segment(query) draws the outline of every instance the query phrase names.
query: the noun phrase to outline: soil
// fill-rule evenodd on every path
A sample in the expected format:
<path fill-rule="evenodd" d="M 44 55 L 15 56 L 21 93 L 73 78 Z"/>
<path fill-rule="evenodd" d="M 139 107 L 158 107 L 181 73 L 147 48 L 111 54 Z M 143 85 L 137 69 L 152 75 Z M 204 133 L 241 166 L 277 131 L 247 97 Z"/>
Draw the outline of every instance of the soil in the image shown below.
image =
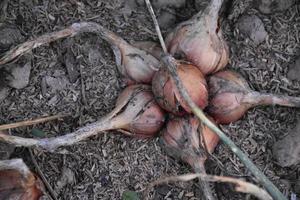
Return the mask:
<path fill-rule="evenodd" d="M 34 126 L 47 137 L 65 134 L 100 118 L 113 109 L 116 98 L 124 86 L 117 70 L 112 51 L 109 45 L 96 35 L 86 34 L 71 38 L 64 39 L 36 49 L 31 54 L 31 71 L 28 85 L 22 89 L 10 89 L 8 95 L 0 104 L 0 123 L 5 124 L 48 115 L 62 113 L 70 115 L 60 121 L 55 121 Z M 158 138 L 146 141 L 127 137 L 117 132 L 106 132 L 55 153 L 51 153 L 34 150 L 34 155 L 43 174 L 58 195 L 58 199 L 121 199 L 124 191 L 130 190 L 141 192 L 148 183 L 162 176 L 187 173 L 192 171 L 188 166 L 167 156 L 160 146 Z M 241 1 L 235 0 L 228 4 L 222 15 L 222 29 L 230 48 L 230 64 L 228 68 L 238 71 L 248 80 L 252 88 L 259 91 L 296 96 L 300 96 L 300 82 L 287 77 L 289 67 L 299 55 L 300 5 L 294 5 L 286 10 L 265 15 L 258 11 L 250 0 Z M 8 3 L 0 13 L 2 22 L 17 27 L 25 40 L 66 27 L 74 22 L 83 21 L 94 21 L 113 31 L 128 41 L 139 40 L 157 40 L 152 21 L 144 5 L 133 1 L 126 5 L 122 0 L 101 1 L 53 0 L 11 0 L 2 2 Z M 259 107 L 249 111 L 242 120 L 222 128 L 230 137 L 276 185 L 287 195 L 296 194 L 300 196 L 299 185 L 300 165 L 284 168 L 279 165 L 272 154 L 273 143 L 287 135 L 288 131 L 294 128 L 300 113 L 298 109 L 278 107 Z M 258 182 L 224 144 L 220 144 L 211 159 L 206 163 L 208 173 L 243 178 L 254 183 Z M 201 195 L 197 181 L 158 186 L 151 193 L 153 199 L 199 199 Z M 241 16 L 256 16 L 262 21 L 267 37 L 259 45 L 238 31 L 237 22 Z M 155 12 L 170 12 L 176 15 L 176 23 L 186 20 L 196 13 L 194 1 L 188 0 L 182 8 L 155 8 Z M 245 195 L 236 193 L 231 186 L 223 184 L 214 184 L 214 190 L 219 199 L 250 199 Z M 17 148 L 11 157 L 21 157 L 36 171 L 27 148 Z M 35 138 L 31 127 L 10 130 L 12 134 Z M 173 23 L 165 23 L 171 28 Z M 167 30 L 163 28 L 163 33 L 166 34 Z M 64 84 L 56 85 L 57 81 Z"/>

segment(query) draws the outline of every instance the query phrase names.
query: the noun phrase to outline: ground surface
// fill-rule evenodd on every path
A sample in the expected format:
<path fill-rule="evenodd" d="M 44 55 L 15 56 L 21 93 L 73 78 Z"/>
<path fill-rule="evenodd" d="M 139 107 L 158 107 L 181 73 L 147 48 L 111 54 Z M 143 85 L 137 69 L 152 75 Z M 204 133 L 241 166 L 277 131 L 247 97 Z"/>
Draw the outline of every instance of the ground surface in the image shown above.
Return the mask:
<path fill-rule="evenodd" d="M 67 133 L 87 123 L 93 122 L 106 114 L 114 107 L 114 103 L 123 86 L 116 68 L 112 52 L 108 44 L 94 35 L 83 35 L 70 39 L 64 39 L 34 50 L 32 54 L 32 66 L 29 85 L 23 89 L 12 89 L 6 99 L 0 103 L 0 124 L 60 113 L 67 113 L 72 115 L 62 121 L 50 122 L 36 127 L 51 136 Z M 72 147 L 65 148 L 65 154 L 49 153 L 34 151 L 36 159 L 48 181 L 59 195 L 59 199 L 120 199 L 123 192 L 127 190 L 142 191 L 149 182 L 161 176 L 191 172 L 189 167 L 168 157 L 160 147 L 158 139 L 143 141 L 126 137 L 114 132 L 109 132 L 90 139 Z M 284 12 L 265 15 L 258 12 L 250 1 L 234 1 L 224 18 L 222 28 L 231 50 L 231 63 L 229 67 L 242 73 L 249 82 L 252 88 L 260 91 L 300 96 L 300 82 L 287 79 L 288 67 L 295 59 L 299 53 L 300 7 L 295 5 Z M 95 21 L 115 32 L 128 41 L 145 39 L 156 40 L 156 35 L 147 11 L 143 6 L 133 5 L 125 6 L 122 0 L 104 1 L 57 1 L 53 0 L 45 1 L 30 0 L 26 1 L 11 0 L 8 4 L 5 22 L 16 25 L 25 39 L 33 38 L 47 32 L 58 30 L 77 21 Z M 234 141 L 284 193 L 300 193 L 296 186 L 299 178 L 299 167 L 282 168 L 275 163 L 271 150 L 273 144 L 295 126 L 296 120 L 300 113 L 297 109 L 274 107 L 254 108 L 241 120 L 228 126 L 222 127 Z M 255 180 L 236 157 L 223 145 L 219 145 L 214 155 L 220 162 L 210 160 L 207 164 L 208 173 L 241 177 L 255 183 Z M 191 199 L 200 198 L 197 182 L 187 182 L 157 187 L 153 193 L 154 199 Z M 237 20 L 245 14 L 258 16 L 262 21 L 268 36 L 259 46 L 243 36 L 237 30 Z M 246 199 L 244 195 L 236 194 L 229 186 L 217 184 L 215 188 L 220 199 Z M 185 9 L 178 9 L 177 22 L 187 19 L 195 12 L 192 0 L 187 2 Z M 34 166 L 26 149 L 18 148 L 12 156 L 24 158 L 29 165 Z M 13 130 L 13 134 L 20 134 L 26 137 L 32 137 L 31 127 Z M 64 81 L 64 87 L 58 88 L 50 84 L 52 78 Z M 66 69 L 66 65 L 72 65 L 79 74 L 70 77 Z"/>

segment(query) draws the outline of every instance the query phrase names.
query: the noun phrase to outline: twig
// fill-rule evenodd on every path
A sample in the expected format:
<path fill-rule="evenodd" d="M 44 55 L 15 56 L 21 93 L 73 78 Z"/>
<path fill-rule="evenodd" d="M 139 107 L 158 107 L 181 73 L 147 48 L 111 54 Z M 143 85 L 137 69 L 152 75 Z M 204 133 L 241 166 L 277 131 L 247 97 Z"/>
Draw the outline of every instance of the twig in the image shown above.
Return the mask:
<path fill-rule="evenodd" d="M 262 200 L 272 200 L 272 197 L 264 190 L 251 183 L 242 180 L 229 177 L 219 176 L 215 176 L 203 174 L 197 174 L 188 174 L 176 176 L 173 176 L 160 179 L 153 182 L 148 185 L 144 193 L 145 197 L 148 198 L 148 195 L 151 189 L 152 188 L 157 185 L 170 183 L 173 182 L 184 181 L 184 182 L 188 181 L 201 177 L 201 179 L 210 182 L 216 182 L 231 183 L 235 185 L 235 190 L 238 192 L 250 194 Z"/>
<path fill-rule="evenodd" d="M 159 25 L 156 19 L 156 17 L 151 4 L 149 0 L 145 0 L 145 2 L 146 4 L 150 14 L 154 23 L 156 31 L 160 41 L 160 43 L 162 47 L 164 53 L 167 54 L 167 50 L 166 46 L 164 42 L 164 40 L 161 33 Z"/>
<path fill-rule="evenodd" d="M 1 125 L 0 126 L 0 131 L 2 130 L 13 129 L 11 128 L 16 128 L 20 127 L 33 125 L 46 122 L 48 121 L 52 121 L 53 120 L 62 118 L 66 116 L 67 115 L 55 115 L 53 116 L 47 117 L 35 119 L 34 120 L 30 120 L 19 122 L 9 124 Z"/>
<path fill-rule="evenodd" d="M 37 172 L 45 185 L 45 186 L 50 194 L 50 195 L 52 199 L 57 200 L 57 196 L 58 196 L 56 192 L 54 191 L 44 175 L 39 166 L 37 162 L 31 149 L 28 149 L 28 150 L 30 154 L 31 159 L 37 171 Z"/>
<path fill-rule="evenodd" d="M 221 141 L 226 144 L 235 155 L 237 155 L 242 162 L 252 173 L 257 179 L 267 190 L 275 200 L 288 200 L 276 187 L 253 163 L 246 154 L 241 151 L 229 137 L 225 135 L 225 133 L 216 126 L 206 117 L 204 113 L 193 101 L 188 94 L 186 89 L 183 85 L 177 73 L 177 61 L 169 54 L 165 52 L 165 56 L 163 56 L 162 60 L 165 66 L 168 70 L 171 76 L 174 80 L 177 88 L 180 94 L 184 100 L 189 106 L 194 114 L 207 126 L 219 136 Z M 161 37 L 161 33 L 159 28 L 157 28 L 158 24 L 156 18 L 154 14 L 153 9 L 149 9 L 152 7 L 149 0 L 145 0 L 147 4 L 150 13 L 156 27 L 157 35 L 159 36 L 161 45 L 162 47 L 166 45 L 164 41 Z"/>

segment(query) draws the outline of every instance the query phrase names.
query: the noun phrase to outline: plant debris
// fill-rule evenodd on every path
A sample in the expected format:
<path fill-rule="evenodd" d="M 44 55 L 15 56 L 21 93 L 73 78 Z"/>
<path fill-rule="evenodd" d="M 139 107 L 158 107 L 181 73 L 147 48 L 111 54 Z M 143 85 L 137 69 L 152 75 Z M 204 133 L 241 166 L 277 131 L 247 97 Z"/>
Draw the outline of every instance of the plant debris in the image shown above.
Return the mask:
<path fill-rule="evenodd" d="M 300 57 L 298 57 L 293 63 L 289 65 L 289 69 L 287 75 L 287 77 L 291 80 L 295 80 L 300 81 Z"/>
<path fill-rule="evenodd" d="M 289 8 L 294 4 L 295 4 L 296 0 L 255 0 L 254 6 L 255 4 L 259 10 L 263 13 L 266 14 L 274 14 L 275 12 L 279 12 L 284 11 Z"/>

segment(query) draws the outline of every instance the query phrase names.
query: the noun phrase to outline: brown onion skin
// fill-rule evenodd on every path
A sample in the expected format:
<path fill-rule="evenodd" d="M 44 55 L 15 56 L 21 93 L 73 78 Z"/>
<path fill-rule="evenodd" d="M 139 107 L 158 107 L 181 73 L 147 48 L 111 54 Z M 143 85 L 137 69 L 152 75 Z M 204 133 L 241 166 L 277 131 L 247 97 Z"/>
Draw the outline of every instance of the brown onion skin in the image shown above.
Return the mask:
<path fill-rule="evenodd" d="M 204 125 L 200 123 L 198 119 L 192 116 L 185 116 L 187 117 L 176 118 L 169 120 L 165 129 L 162 130 L 162 134 L 161 139 L 163 147 L 169 155 L 178 158 L 187 163 L 193 168 L 196 173 L 206 173 L 204 163 L 207 158 L 207 154 L 205 151 L 205 147 L 207 147 L 207 152 L 212 153 L 219 141 L 219 137 Z M 210 200 L 214 199 L 210 188 L 208 184 L 199 177 L 200 182 L 200 186 L 204 195 L 204 199 Z"/>
<path fill-rule="evenodd" d="M 228 64 L 229 60 L 229 49 L 227 44 L 223 38 L 222 33 L 217 24 L 219 7 L 221 7 L 221 3 L 216 1 L 217 0 L 212 0 L 212 3 L 207 7 L 205 11 L 201 11 L 191 19 L 180 24 L 171 32 L 167 35 L 166 40 L 167 47 L 170 53 L 176 57 L 183 58 L 191 62 L 197 66 L 201 71 L 205 75 L 214 73 L 221 70 Z M 217 4 L 214 8 L 212 4 Z"/>
<path fill-rule="evenodd" d="M 118 70 L 123 77 L 124 81 L 127 85 L 138 84 L 142 83 L 147 84 L 151 83 L 153 77 L 156 71 L 158 71 L 160 65 L 160 61 L 152 55 L 146 51 L 130 44 L 126 41 L 111 31 L 103 27 L 102 28 L 101 36 L 108 42 L 109 42 L 114 53 L 117 66 Z"/>
<path fill-rule="evenodd" d="M 237 73 L 232 71 L 226 70 L 217 73 L 213 75 L 208 79 L 209 91 L 209 105 L 207 108 L 207 112 L 215 119 L 217 123 L 224 124 L 228 124 L 236 121 L 240 119 L 246 112 L 249 109 L 256 106 L 271 105 L 277 105 L 291 107 L 300 107 L 300 97 L 295 97 L 277 94 L 263 93 L 251 90 L 247 82 L 241 75 Z"/>
<path fill-rule="evenodd" d="M 218 135 L 213 132 L 206 126 L 199 122 L 198 118 L 191 116 L 185 116 L 187 117 L 175 118 L 169 120 L 165 128 L 161 132 L 161 137 L 163 145 L 171 156 L 181 159 L 186 162 L 193 166 L 194 166 L 195 162 L 204 162 L 207 158 L 204 149 L 206 148 L 208 153 L 212 153 L 216 147 L 219 141 Z M 213 123 L 214 121 L 210 116 L 209 118 Z"/>
<path fill-rule="evenodd" d="M 176 115 L 183 115 L 186 113 L 191 113 L 191 110 L 179 93 L 176 86 L 174 81 L 167 70 L 163 66 L 154 76 L 152 82 L 152 90 L 155 96 L 155 98 L 159 105 L 164 109 Z M 208 102 L 208 97 L 207 84 L 205 79 L 201 71 L 191 64 L 187 63 L 180 62 L 177 66 L 178 66 L 177 71 L 179 77 L 191 98 L 199 107 L 203 109 L 207 106 Z"/>
<path fill-rule="evenodd" d="M 227 71 L 222 71 L 217 73 L 208 78 L 209 98 L 209 105 L 207 109 L 207 113 L 215 119 L 217 123 L 224 124 L 228 124 L 234 122 L 238 120 L 245 114 L 247 110 L 253 106 L 252 104 L 242 102 L 245 95 L 252 91 L 251 90 L 248 84 L 243 77 L 239 74 L 229 70 L 225 70 Z"/>
<path fill-rule="evenodd" d="M 115 118 L 120 121 L 125 122 L 122 129 L 133 133 L 133 136 L 143 138 L 148 138 L 156 136 L 164 124 L 165 120 L 165 112 L 159 106 L 156 102 L 153 95 L 151 91 L 151 87 L 147 85 L 137 84 L 139 85 L 133 85 L 126 87 L 117 100 L 116 107 L 121 104 L 127 105 L 121 109 L 124 111 Z"/>
<path fill-rule="evenodd" d="M 42 183 L 37 177 L 32 174 L 31 174 L 26 178 L 21 175 L 17 170 L 13 170 L 9 169 L 11 170 L 1 170 L 0 173 L 0 199 L 7 200 L 38 200 L 43 194 L 41 187 L 42 189 Z"/>

